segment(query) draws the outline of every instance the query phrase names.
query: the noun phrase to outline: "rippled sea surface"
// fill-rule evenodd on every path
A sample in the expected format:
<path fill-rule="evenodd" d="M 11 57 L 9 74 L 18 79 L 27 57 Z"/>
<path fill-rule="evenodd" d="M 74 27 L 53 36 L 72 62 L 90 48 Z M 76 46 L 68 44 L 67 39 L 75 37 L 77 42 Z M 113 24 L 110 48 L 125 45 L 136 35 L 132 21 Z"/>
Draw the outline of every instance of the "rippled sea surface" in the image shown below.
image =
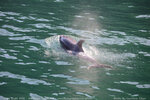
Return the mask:
<path fill-rule="evenodd" d="M 150 99 L 150 0 L 73 0 L 1 0 L 0 3 L 0 100 L 11 99 L 23 99 L 46 100 L 48 99 L 53 100 L 61 99 L 68 100 L 72 99 L 81 100 L 79 99 L 106 100 L 148 100 Z M 82 39 L 86 40 L 83 46 L 86 55 L 90 55 L 100 63 L 111 65 L 114 69 L 94 68 L 87 70 L 87 67 L 91 64 L 75 56 L 67 54 L 61 47 L 58 40 L 58 35 L 67 35 L 77 40 Z"/>

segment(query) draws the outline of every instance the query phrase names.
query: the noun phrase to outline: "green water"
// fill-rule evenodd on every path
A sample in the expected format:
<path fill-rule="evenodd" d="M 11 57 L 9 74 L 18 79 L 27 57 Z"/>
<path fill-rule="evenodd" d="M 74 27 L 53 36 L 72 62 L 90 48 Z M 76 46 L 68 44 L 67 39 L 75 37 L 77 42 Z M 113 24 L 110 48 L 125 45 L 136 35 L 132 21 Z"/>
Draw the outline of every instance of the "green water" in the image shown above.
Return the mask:
<path fill-rule="evenodd" d="M 59 99 L 68 100 L 74 99 L 79 100 L 89 100 L 87 99 L 98 100 L 149 100 L 150 98 L 150 54 L 150 0 L 1 0 L 0 3 L 0 100 L 11 99 L 28 99 L 41 100 L 46 99 L 55 100 Z M 58 35 L 67 35 L 78 40 L 83 38 L 85 42 L 83 46 L 86 54 L 91 56 L 101 63 L 111 65 L 113 69 L 94 68 L 90 70 L 86 70 L 90 63 L 74 56 L 68 55 L 60 46 L 58 39 Z"/>

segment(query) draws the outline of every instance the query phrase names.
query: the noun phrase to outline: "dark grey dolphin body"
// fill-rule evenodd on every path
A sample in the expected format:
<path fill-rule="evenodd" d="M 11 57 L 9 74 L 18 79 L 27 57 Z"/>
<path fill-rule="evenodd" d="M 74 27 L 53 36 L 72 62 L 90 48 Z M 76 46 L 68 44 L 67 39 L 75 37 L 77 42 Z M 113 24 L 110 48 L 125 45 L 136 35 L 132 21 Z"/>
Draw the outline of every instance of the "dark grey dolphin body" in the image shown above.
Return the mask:
<path fill-rule="evenodd" d="M 112 68 L 112 67 L 108 65 L 100 64 L 94 59 L 90 57 L 85 54 L 83 48 L 82 49 L 82 45 L 84 41 L 85 40 L 81 40 L 77 42 L 71 38 L 67 36 L 61 35 L 60 34 L 59 40 L 61 45 L 64 50 L 71 54 L 78 56 L 78 57 L 90 62 L 94 64 L 94 65 L 88 67 L 88 69 L 96 67 L 105 68 Z"/>
<path fill-rule="evenodd" d="M 68 36 L 61 35 L 59 38 L 60 43 L 64 50 L 65 49 L 67 51 L 72 51 L 73 54 L 76 54 L 80 52 L 84 52 L 82 46 L 82 42 L 83 44 L 84 40 L 79 40 L 81 41 L 77 42 L 71 38 L 67 37 Z"/>

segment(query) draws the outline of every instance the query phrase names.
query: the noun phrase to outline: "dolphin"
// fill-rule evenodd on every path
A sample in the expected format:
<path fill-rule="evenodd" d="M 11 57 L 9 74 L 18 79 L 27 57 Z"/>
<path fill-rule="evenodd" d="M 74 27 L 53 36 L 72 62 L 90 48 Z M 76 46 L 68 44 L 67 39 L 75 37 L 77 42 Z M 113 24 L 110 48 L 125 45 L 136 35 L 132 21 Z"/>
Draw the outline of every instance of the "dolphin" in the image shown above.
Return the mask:
<path fill-rule="evenodd" d="M 84 52 L 82 46 L 82 42 L 83 44 L 84 40 L 81 40 L 77 42 L 71 38 L 70 38 L 67 36 L 61 35 L 59 38 L 60 43 L 63 49 L 65 49 L 68 53 L 69 51 L 72 52 L 73 55 L 75 55 L 81 52 Z"/>
<path fill-rule="evenodd" d="M 67 36 L 61 35 L 60 34 L 59 41 L 60 43 L 62 48 L 68 53 L 79 57 L 80 58 L 81 58 L 94 64 L 94 65 L 88 67 L 88 69 L 93 68 L 99 68 L 97 67 L 102 68 L 113 68 L 111 66 L 98 63 L 95 59 L 92 58 L 85 54 L 83 49 L 82 46 L 83 42 L 84 44 L 84 40 L 80 40 L 77 42 L 71 38 Z"/>

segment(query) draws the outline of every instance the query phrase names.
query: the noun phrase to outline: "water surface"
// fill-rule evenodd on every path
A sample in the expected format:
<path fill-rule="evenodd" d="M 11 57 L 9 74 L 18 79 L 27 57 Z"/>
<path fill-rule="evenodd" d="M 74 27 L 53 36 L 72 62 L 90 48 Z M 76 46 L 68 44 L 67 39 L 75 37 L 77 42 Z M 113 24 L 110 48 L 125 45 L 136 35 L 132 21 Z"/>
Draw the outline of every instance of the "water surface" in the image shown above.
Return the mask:
<path fill-rule="evenodd" d="M 150 2 L 146 0 L 139 1 L 131 0 L 122 1 L 110 0 L 36 0 L 1 0 L 0 3 L 0 99 L 5 100 L 5 99 L 16 98 L 44 99 L 63 99 L 70 98 L 84 99 L 111 100 L 129 98 L 138 100 L 148 100 L 150 92 L 150 66 L 149 68 L 150 60 Z M 111 65 L 114 69 L 95 69 L 87 70 L 87 67 L 91 64 L 86 61 L 82 60 L 77 57 L 67 54 L 60 46 L 58 39 L 58 35 L 68 35 L 76 40 L 83 39 L 85 40 L 83 47 L 87 55 L 91 56 L 101 63 Z M 47 43 L 45 39 L 48 39 Z"/>

